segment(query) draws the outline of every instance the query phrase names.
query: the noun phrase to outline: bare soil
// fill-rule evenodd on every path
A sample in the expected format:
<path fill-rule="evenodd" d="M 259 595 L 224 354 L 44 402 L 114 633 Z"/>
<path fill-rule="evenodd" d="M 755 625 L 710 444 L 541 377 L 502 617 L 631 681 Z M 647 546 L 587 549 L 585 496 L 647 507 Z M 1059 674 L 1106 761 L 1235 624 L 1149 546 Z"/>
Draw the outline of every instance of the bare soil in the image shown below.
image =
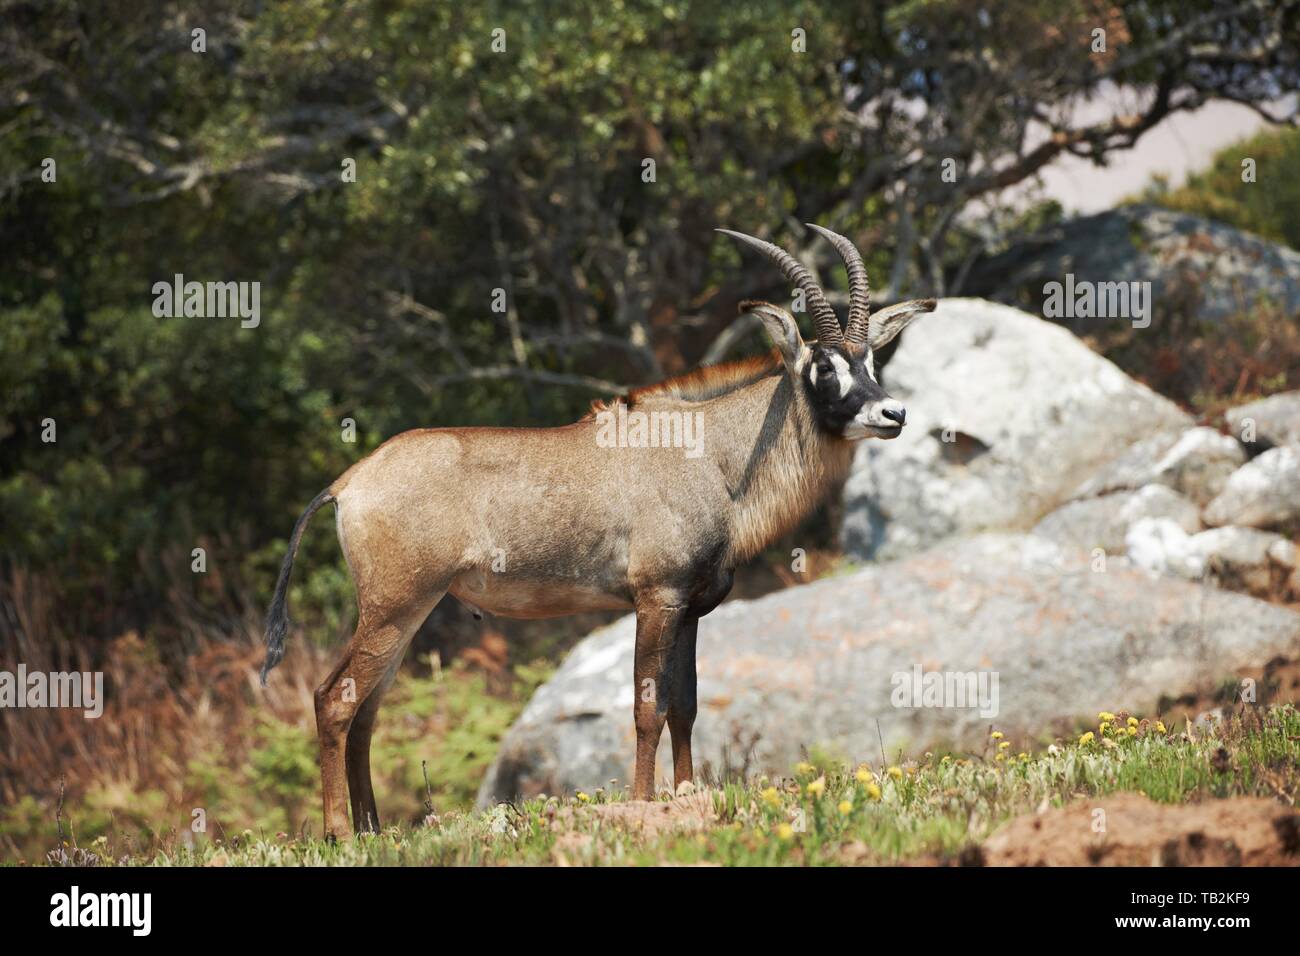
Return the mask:
<path fill-rule="evenodd" d="M 1109 797 L 1083 800 L 1066 807 L 1016 818 L 982 844 L 978 860 L 963 861 L 1006 866 L 1300 866 L 1300 812 L 1263 798 L 1233 798 L 1188 805 L 1164 805 L 1137 794 L 1119 794 Z"/>
<path fill-rule="evenodd" d="M 646 802 L 634 801 L 597 805 L 582 809 L 607 824 L 652 837 L 670 831 L 687 832 L 707 831 L 717 824 L 711 791 L 703 789 L 663 802 Z"/>

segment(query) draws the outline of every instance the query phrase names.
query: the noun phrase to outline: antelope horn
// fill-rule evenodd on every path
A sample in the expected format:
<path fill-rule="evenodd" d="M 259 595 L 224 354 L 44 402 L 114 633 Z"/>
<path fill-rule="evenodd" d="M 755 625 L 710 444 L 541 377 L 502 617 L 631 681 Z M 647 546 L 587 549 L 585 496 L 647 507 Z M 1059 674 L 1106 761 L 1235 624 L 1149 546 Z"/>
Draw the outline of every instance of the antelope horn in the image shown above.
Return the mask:
<path fill-rule="evenodd" d="M 848 349 L 852 352 L 862 352 L 868 343 L 870 327 L 870 292 L 867 272 L 859 251 L 848 238 L 816 224 L 808 223 L 809 227 L 831 242 L 843 260 L 848 274 L 850 301 L 844 335 Z"/>
<path fill-rule="evenodd" d="M 720 228 L 715 231 L 726 234 L 748 245 L 763 254 L 779 268 L 784 276 L 804 292 L 805 298 L 812 312 L 818 338 L 823 344 L 833 346 L 842 344 L 842 334 L 838 318 L 809 272 L 791 255 L 776 245 L 739 232 Z"/>

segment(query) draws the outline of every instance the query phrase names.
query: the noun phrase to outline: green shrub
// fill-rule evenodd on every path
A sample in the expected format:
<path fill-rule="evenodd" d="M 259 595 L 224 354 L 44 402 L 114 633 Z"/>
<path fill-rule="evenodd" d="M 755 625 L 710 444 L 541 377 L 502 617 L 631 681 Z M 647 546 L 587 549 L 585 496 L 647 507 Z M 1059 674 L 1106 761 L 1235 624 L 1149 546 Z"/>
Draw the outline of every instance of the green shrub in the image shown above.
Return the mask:
<path fill-rule="evenodd" d="M 1165 179 L 1156 177 L 1141 198 L 1171 209 L 1214 219 L 1300 250 L 1300 175 L 1300 129 L 1285 128 L 1266 131 L 1228 146 L 1216 153 L 1208 168 L 1190 175 L 1182 187 L 1172 190 Z M 1242 182 L 1244 159 L 1255 160 L 1255 182 Z"/>

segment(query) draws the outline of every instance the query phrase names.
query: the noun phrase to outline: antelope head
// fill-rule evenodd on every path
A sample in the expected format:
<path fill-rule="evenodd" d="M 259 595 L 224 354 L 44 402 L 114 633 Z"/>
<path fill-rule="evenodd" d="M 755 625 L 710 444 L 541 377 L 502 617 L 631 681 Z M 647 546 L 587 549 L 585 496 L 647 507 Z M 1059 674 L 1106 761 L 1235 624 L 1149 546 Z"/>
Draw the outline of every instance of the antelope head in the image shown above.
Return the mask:
<path fill-rule="evenodd" d="M 802 384 L 819 424 L 828 432 L 848 440 L 898 437 L 906 421 L 906 411 L 902 404 L 888 395 L 876 377 L 874 352 L 892 340 L 916 316 L 935 309 L 934 299 L 906 301 L 871 315 L 868 277 L 860 254 L 848 238 L 816 225 L 808 225 L 832 243 L 844 262 L 848 273 L 850 298 L 847 323 L 843 327 L 811 274 L 789 253 L 770 243 L 729 229 L 718 230 L 762 253 L 801 291 L 812 314 L 818 337 L 811 345 L 803 340 L 794 317 L 785 309 L 767 302 L 743 301 L 740 309 L 757 315 L 776 344 L 788 373 Z"/>

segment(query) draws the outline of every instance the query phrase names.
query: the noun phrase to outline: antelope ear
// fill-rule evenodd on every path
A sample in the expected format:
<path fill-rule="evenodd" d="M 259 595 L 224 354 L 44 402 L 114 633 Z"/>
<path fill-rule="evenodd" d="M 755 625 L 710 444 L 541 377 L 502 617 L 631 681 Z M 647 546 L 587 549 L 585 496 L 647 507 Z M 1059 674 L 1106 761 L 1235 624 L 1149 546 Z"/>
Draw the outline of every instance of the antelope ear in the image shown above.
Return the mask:
<path fill-rule="evenodd" d="M 750 300 L 740 303 L 740 310 L 757 316 L 779 351 L 784 365 L 792 374 L 796 374 L 808 353 L 808 349 L 799 331 L 797 323 L 793 316 L 784 309 L 766 302 Z"/>
<path fill-rule="evenodd" d="M 917 316 L 935 310 L 937 300 L 931 299 L 905 301 L 870 314 L 870 327 L 869 346 L 873 351 L 885 345 L 897 336 Z"/>

